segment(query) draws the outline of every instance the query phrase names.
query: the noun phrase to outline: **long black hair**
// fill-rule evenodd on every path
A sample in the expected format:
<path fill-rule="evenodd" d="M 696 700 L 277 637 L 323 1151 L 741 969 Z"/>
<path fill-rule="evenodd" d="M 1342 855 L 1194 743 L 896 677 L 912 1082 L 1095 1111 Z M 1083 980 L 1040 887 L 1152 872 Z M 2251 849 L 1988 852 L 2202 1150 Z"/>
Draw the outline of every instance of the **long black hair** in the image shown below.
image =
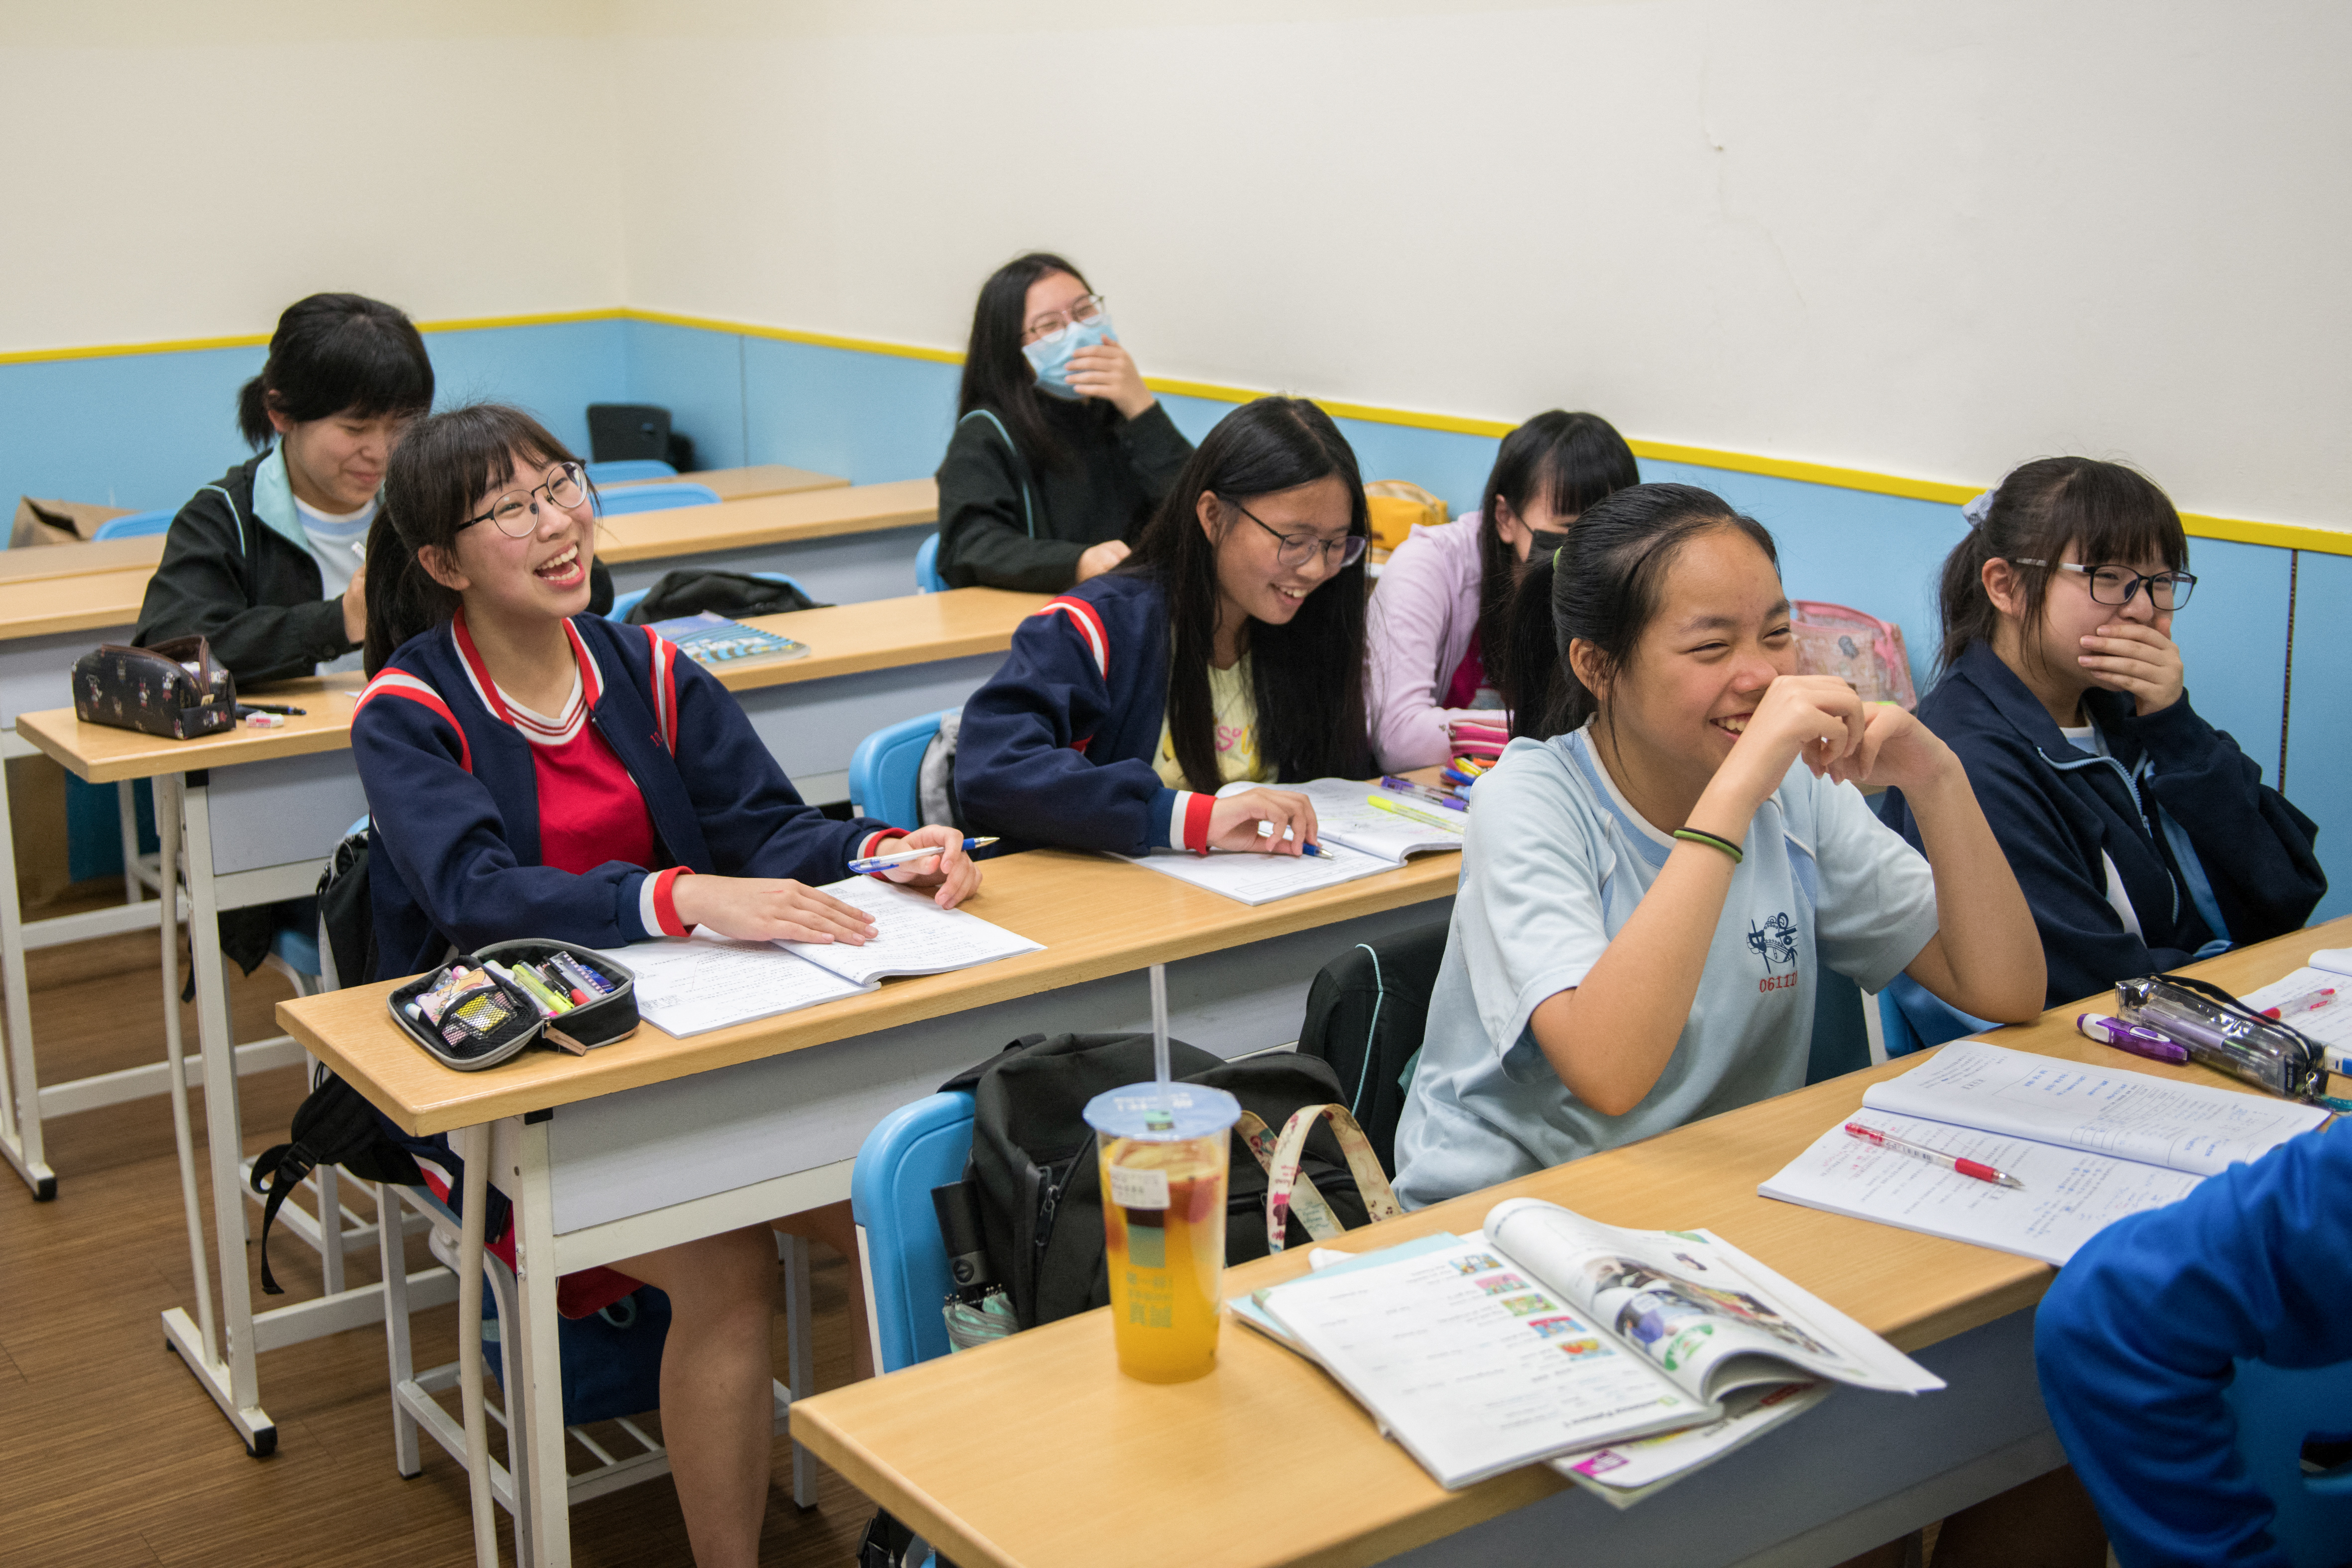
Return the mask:
<path fill-rule="evenodd" d="M 268 446 L 275 433 L 269 416 L 273 409 L 293 422 L 308 422 L 349 411 L 362 419 L 386 415 L 418 415 L 430 408 L 435 377 L 422 338 L 405 314 L 391 305 L 355 294 L 321 292 L 290 305 L 279 317 L 262 373 L 243 384 L 238 396 L 238 424 L 245 439 L 257 450 Z"/>
<path fill-rule="evenodd" d="M 1513 548 L 1503 541 L 1497 530 L 1498 501 L 1521 517 L 1537 496 L 1544 494 L 1556 519 L 1576 518 L 1608 494 L 1641 483 L 1635 456 L 1620 433 L 1599 415 L 1552 410 L 1535 416 L 1504 438 L 1482 494 L 1479 542 L 1481 563 L 1478 627 L 1489 675 L 1507 708 L 1516 706 L 1517 694 L 1509 687 L 1509 659 L 1495 657 L 1510 645 L 1510 599 L 1521 565 Z"/>
<path fill-rule="evenodd" d="M 1509 655 L 1519 700 L 1512 713 L 1511 734 L 1545 740 L 1580 728 L 1598 711 L 1598 699 L 1577 676 L 1570 661 L 1570 643 L 1580 639 L 1595 649 L 1604 679 L 1622 672 L 1660 607 L 1666 574 L 1686 542 L 1714 529 L 1733 528 L 1758 543 L 1777 572 L 1777 548 L 1766 529 L 1706 489 L 1681 484 L 1649 483 L 1617 490 L 1585 510 L 1558 552 L 1531 559 L 1513 595 Z"/>
<path fill-rule="evenodd" d="M 2123 465 L 2077 457 L 2038 458 L 2013 470 L 1991 495 L 1989 507 L 1948 557 L 1941 571 L 1938 597 L 1944 636 L 1937 658 L 1938 670 L 1948 669 L 1974 641 L 1992 642 L 2001 618 L 1982 584 L 1982 568 L 1990 559 L 2009 560 L 2023 602 L 2022 622 L 2029 629 L 2038 625 L 2054 566 L 2071 546 L 2084 564 L 2136 563 L 2149 557 L 2160 558 L 2171 571 L 2187 568 L 2188 540 L 2177 511 L 2162 490 L 2148 478 Z M 2019 565 L 2020 558 L 2050 563 L 2038 566 Z"/>
<path fill-rule="evenodd" d="M 434 546 L 446 558 L 453 556 L 457 532 L 484 495 L 505 485 L 519 457 L 532 469 L 579 459 L 530 415 L 511 406 L 485 403 L 464 406 L 418 420 L 394 450 L 386 469 L 382 507 L 370 531 L 366 561 L 364 668 L 372 678 L 407 639 L 452 617 L 460 604 L 459 595 L 432 578 L 417 559 L 421 548 Z"/>
<path fill-rule="evenodd" d="M 1053 253 L 1031 252 L 1006 263 L 985 281 L 977 299 L 959 393 L 958 418 L 984 406 L 1003 418 L 1016 447 L 1038 469 L 1061 469 L 1072 460 L 1067 447 L 1046 420 L 1044 402 L 1050 395 L 1038 392 L 1034 371 L 1023 353 L 1026 298 L 1030 286 L 1054 272 L 1070 275 L 1091 293 L 1091 285 L 1072 263 Z M 1110 404 L 1091 398 L 1078 405 L 1108 426 L 1118 420 L 1118 412 Z"/>
<path fill-rule="evenodd" d="M 1120 572 L 1155 576 L 1165 587 L 1171 634 L 1167 718 L 1175 756 L 1195 791 L 1214 792 L 1220 785 L 1209 675 L 1218 615 L 1217 546 L 1199 521 L 1199 498 L 1207 493 L 1246 506 L 1255 498 L 1336 476 L 1349 497 L 1349 533 L 1370 538 L 1370 522 L 1357 458 L 1328 416 L 1306 400 L 1268 395 L 1226 415 L 1194 451 Z M 1365 583 L 1361 559 L 1323 581 L 1286 626 L 1253 621 L 1244 630 L 1251 661 L 1258 754 L 1281 781 L 1301 782 L 1323 776 L 1366 777 L 1373 770 L 1364 701 Z"/>

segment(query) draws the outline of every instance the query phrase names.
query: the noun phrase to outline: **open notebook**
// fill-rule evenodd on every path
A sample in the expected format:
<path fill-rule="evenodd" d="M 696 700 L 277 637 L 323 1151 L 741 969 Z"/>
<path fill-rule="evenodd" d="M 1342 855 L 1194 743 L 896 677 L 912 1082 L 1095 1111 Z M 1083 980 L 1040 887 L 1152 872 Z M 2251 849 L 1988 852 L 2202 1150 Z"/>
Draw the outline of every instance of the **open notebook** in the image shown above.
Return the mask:
<path fill-rule="evenodd" d="M 1274 785 L 1306 795 L 1315 806 L 1321 855 L 1314 857 L 1219 852 L 1203 857 L 1179 850 L 1160 851 L 1130 861 L 1252 906 L 1397 868 L 1415 853 L 1460 851 L 1467 816 L 1399 795 L 1384 807 L 1370 803 L 1384 793 L 1378 783 L 1322 778 L 1301 785 Z M 1238 781 L 1219 791 L 1221 795 L 1262 786 Z"/>
<path fill-rule="evenodd" d="M 1530 1463 L 1679 1429 L 1706 1429 L 1753 1406 L 1735 1394 L 1824 1379 L 1897 1393 L 1940 1389 L 1943 1382 L 1843 1314 L 1708 1232 L 1623 1231 L 1544 1202 L 1519 1197 L 1496 1205 L 1477 1238 L 1397 1250 L 1392 1260 L 1310 1275 L 1259 1291 L 1243 1319 L 1321 1363 L 1444 1486 L 1454 1489 Z M 1688 1453 L 1686 1464 L 1646 1466 L 1654 1481 L 1715 1456 Z M 1633 1462 L 1622 1453 L 1616 1465 L 1585 1455 L 1600 1474 Z"/>
<path fill-rule="evenodd" d="M 672 1036 L 682 1037 L 870 992 L 886 977 L 940 973 L 1042 950 L 1042 945 L 967 912 L 938 909 L 929 892 L 859 876 L 829 885 L 822 890 L 870 913 L 877 934 L 864 945 L 740 942 L 698 928 L 690 937 L 640 943 L 607 954 L 635 975 L 638 1010 L 642 1018 Z"/>
<path fill-rule="evenodd" d="M 2327 1119 L 2320 1108 L 2116 1068 L 2111 1070 L 1967 1039 L 1943 1047 L 1909 1073 L 1869 1087 L 1854 1122 L 2007 1172 L 2023 1184 L 2015 1190 L 1966 1176 L 1847 1135 L 1842 1121 L 1759 1188 L 1762 1195 L 2063 1265 L 2092 1235 L 2126 1215 L 2177 1201 L 2208 1175 L 2258 1156 Z"/>

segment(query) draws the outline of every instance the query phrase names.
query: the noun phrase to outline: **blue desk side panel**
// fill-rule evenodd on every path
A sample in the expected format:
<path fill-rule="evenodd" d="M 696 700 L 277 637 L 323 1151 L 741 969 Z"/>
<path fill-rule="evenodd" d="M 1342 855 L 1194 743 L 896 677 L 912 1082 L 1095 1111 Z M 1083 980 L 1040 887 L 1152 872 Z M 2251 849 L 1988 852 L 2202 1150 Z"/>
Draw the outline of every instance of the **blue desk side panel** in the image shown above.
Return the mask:
<path fill-rule="evenodd" d="M 2342 635 L 2344 605 L 2352 602 L 2352 557 L 2301 552 L 2300 558 L 2285 794 L 2318 825 L 2317 851 L 2331 885 L 2313 918 L 2316 921 L 2352 912 L 2352 642 Z"/>

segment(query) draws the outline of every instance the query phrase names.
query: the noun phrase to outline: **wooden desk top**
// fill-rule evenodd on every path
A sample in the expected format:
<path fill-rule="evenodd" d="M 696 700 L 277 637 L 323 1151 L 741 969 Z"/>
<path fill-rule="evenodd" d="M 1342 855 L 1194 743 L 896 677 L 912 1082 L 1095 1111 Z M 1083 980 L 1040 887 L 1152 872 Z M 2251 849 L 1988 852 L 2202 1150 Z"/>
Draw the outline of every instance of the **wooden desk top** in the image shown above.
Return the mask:
<path fill-rule="evenodd" d="M 645 484 L 677 482 L 699 483 L 715 491 L 722 501 L 845 487 L 851 482 L 844 478 L 782 465 L 772 464 L 699 471 L 677 475 L 674 479 L 646 479 L 598 485 L 600 490 L 624 489 Z"/>
<path fill-rule="evenodd" d="M 626 514 L 600 520 L 598 555 L 614 565 L 928 524 L 937 520 L 936 481 L 923 479 L 854 487 L 837 482 L 792 494 L 765 494 L 709 505 Z M 163 535 L 139 539 L 0 551 L 0 640 L 136 624 L 148 581 L 162 552 Z"/>
<path fill-rule="evenodd" d="M 730 550 L 932 523 L 937 518 L 937 485 L 930 478 L 807 491 L 795 494 L 765 496 L 709 505 L 617 515 L 600 520 L 598 556 L 614 565 L 646 559 Z"/>
<path fill-rule="evenodd" d="M 1401 869 L 1258 906 L 1244 905 L 1139 867 L 1083 853 L 1039 850 L 987 861 L 982 892 L 965 906 L 982 917 L 1044 944 L 1045 950 L 944 975 L 885 980 L 877 992 L 678 1040 L 646 1025 L 633 1037 L 577 1058 L 537 1049 L 496 1068 L 461 1073 L 436 1063 L 391 1023 L 385 999 L 395 981 L 281 1003 L 278 1021 L 400 1125 L 416 1134 L 438 1132 L 662 1081 L 1210 952 L 1360 916 L 1447 897 L 1455 889 L 1459 856 L 1424 855 Z"/>
<path fill-rule="evenodd" d="M 722 685 L 738 692 L 877 669 L 1005 651 L 1019 623 L 1047 596 L 975 587 L 757 617 L 745 623 L 779 631 L 810 645 L 806 658 L 723 666 L 715 671 Z M 353 698 L 365 682 L 355 673 L 275 684 L 243 694 L 250 700 L 301 707 L 309 711 L 270 731 L 247 728 L 192 741 L 176 741 L 129 730 L 79 722 L 70 708 L 20 714 L 17 731 L 85 781 L 100 784 L 346 748 Z"/>
<path fill-rule="evenodd" d="M 1118 1373 L 1106 1310 L 793 1404 L 793 1435 L 958 1563 L 1039 1567 L 1101 1562 L 1108 1542 L 1129 1564 L 1368 1564 L 1533 1501 L 1569 1484 L 1538 1465 L 1448 1494 L 1399 1446 L 1380 1439 L 1370 1415 L 1320 1370 L 1248 1329 L 1227 1321 L 1215 1371 L 1193 1383 L 1156 1388 Z M 1757 1186 L 1860 1104 L 1864 1087 L 1918 1066 L 1916 1056 L 1821 1084 L 1354 1233 L 1349 1249 L 1370 1250 L 1437 1230 L 1473 1231 L 1503 1197 L 1536 1195 L 1620 1226 L 1711 1228 L 1910 1352 L 2033 1304 L 2055 1274 L 2039 1262 L 1759 1197 Z M 2000 1044 L 2112 1068 L 2242 1088 L 2200 1067 L 2169 1068 L 2093 1044 L 2072 1029 L 2079 1003 L 1993 1037 Z M 2192 970 L 2240 993 L 2287 973 L 2315 949 L 2352 942 L 2352 918 L 2194 965 Z M 1223 1290 L 1229 1299 L 1306 1271 L 1304 1247 L 1232 1269 Z M 1039 1455 L 1050 1455 L 1050 1485 L 1040 1485 Z"/>

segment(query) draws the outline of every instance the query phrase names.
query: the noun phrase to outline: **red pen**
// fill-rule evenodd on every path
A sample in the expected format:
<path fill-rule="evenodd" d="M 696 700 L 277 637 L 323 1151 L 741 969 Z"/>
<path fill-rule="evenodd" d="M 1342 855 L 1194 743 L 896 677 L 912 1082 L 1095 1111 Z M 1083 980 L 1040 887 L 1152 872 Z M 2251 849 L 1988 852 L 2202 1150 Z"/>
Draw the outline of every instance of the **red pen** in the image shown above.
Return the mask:
<path fill-rule="evenodd" d="M 2272 1006 L 2262 1011 L 2263 1016 L 2273 1019 L 2319 1010 L 2333 1005 L 2336 999 L 2336 990 L 2332 987 L 2326 987 L 2305 994 L 2283 1006 Z"/>
<path fill-rule="evenodd" d="M 1843 1129 L 1848 1134 L 1877 1146 L 1935 1164 L 1965 1176 L 2017 1190 L 2023 1190 L 2023 1183 L 1992 1166 L 1975 1161 L 1950 1155 L 1858 1123 L 1847 1122 Z"/>

